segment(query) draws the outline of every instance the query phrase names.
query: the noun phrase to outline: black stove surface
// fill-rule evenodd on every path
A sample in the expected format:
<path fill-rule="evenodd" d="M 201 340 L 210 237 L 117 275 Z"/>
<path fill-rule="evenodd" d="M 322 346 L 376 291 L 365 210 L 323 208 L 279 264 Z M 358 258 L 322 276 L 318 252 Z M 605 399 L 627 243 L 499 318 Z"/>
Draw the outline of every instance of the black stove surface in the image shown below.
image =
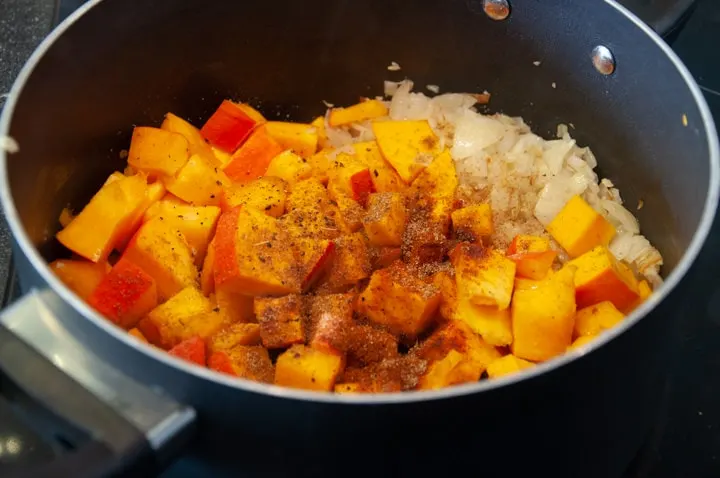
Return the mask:
<path fill-rule="evenodd" d="M 720 378 L 720 320 L 720 283 L 716 269 L 720 261 L 720 220 L 716 220 L 709 238 L 700 256 L 672 299 L 681 302 L 684 313 L 679 330 L 679 351 L 674 367 L 669 374 L 664 395 L 658 398 L 663 404 L 662 411 L 644 446 L 626 474 L 627 478 L 720 477 Z M 669 37 L 673 47 L 686 64 L 701 86 L 716 119 L 720 122 L 720 54 L 716 48 L 720 43 L 720 0 L 697 0 L 695 8 L 688 10 L 689 1 L 675 1 L 678 7 L 677 16 L 684 14 L 686 23 Z M 56 17 L 64 18 L 85 1 L 81 0 L 60 0 L 59 11 L 52 0 L 0 0 L 0 94 L 8 90 L 22 63 L 45 34 Z M 18 293 L 14 277 L 7 281 L 11 267 L 8 234 L 4 224 L 0 223 L 0 291 L 4 290 L 5 303 Z M 626 0 L 621 2 L 638 13 L 649 23 L 656 26 L 668 21 L 667 16 L 657 15 L 658 7 L 674 3 L 669 0 Z M 0 108 L 5 99 L 0 95 Z"/>

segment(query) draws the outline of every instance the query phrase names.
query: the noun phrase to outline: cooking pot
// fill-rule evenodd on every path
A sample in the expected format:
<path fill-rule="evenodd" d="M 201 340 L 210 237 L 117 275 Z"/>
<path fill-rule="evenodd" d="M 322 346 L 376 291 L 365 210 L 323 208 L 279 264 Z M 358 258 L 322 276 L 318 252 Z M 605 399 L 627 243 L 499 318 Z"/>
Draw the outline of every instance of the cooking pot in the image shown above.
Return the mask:
<path fill-rule="evenodd" d="M 0 321 L 1 415 L 32 421 L 36 431 L 56 444 L 56 452 L 33 464 L 9 469 L 30 476 L 152 475 L 176 459 L 167 474 L 174 476 L 279 476 L 452 474 L 471 470 L 486 476 L 612 477 L 623 473 L 653 421 L 672 349 L 671 339 L 678 314 L 666 300 L 696 258 L 713 220 L 718 198 L 719 159 L 717 135 L 707 106 L 689 72 L 656 34 L 614 1 L 446 0 L 441 2 L 317 0 L 313 2 L 243 2 L 196 0 L 92 0 L 49 35 L 21 72 L 3 112 L 0 134 L 11 137 L 0 154 L 0 197 L 13 238 L 18 272 L 26 296 L 3 312 Z M 449 91 L 491 91 L 489 110 L 524 117 L 538 133 L 551 137 L 558 123 L 571 123 L 579 144 L 591 146 L 600 163 L 600 172 L 617 184 L 630 208 L 643 201 L 637 212 L 645 233 L 664 255 L 665 284 L 624 322 L 583 349 L 506 378 L 434 391 L 365 396 L 320 394 L 243 381 L 195 367 L 138 342 L 97 314 L 58 280 L 45 264 L 63 253 L 53 236 L 62 207 L 81 208 L 111 171 L 124 167 L 119 152 L 128 145 L 133 124 L 158 125 L 168 110 L 201 125 L 223 98 L 249 100 L 270 117 L 306 120 L 324 111 L 323 100 L 342 105 L 382 93 L 382 81 L 408 78 Z M 393 60 L 403 68 L 397 73 L 386 68 Z"/>

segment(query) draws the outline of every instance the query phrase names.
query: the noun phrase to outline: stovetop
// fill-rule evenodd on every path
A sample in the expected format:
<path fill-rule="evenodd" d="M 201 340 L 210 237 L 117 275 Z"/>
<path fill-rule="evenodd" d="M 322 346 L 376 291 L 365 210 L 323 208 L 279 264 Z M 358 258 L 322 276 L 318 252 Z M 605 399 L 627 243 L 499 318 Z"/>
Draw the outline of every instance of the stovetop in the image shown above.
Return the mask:
<path fill-rule="evenodd" d="M 720 220 L 716 220 L 709 238 L 700 256 L 671 300 L 681 301 L 684 312 L 679 336 L 680 350 L 674 367 L 669 373 L 665 394 L 659 398 L 664 405 L 655 427 L 627 474 L 628 478 L 703 477 L 720 477 L 720 346 L 720 284 L 716 270 L 720 260 Z M 51 0 L 0 0 L 0 109 L 4 101 L 3 93 L 7 91 L 26 58 L 47 33 L 57 18 L 64 18 L 85 1 L 81 0 L 61 0 L 59 6 Z M 720 55 L 715 47 L 720 44 L 720 0 L 698 0 L 695 9 L 688 13 L 687 23 L 670 37 L 673 48 L 684 61 L 699 83 L 716 118 L 720 121 Z M 8 231 L 0 220 L 0 292 L 5 303 L 17 293 L 12 270 Z M 655 14 L 659 5 L 667 5 L 670 0 L 626 0 L 621 2 L 637 12 L 652 25 L 660 25 L 665 19 Z M 679 2 L 684 6 L 691 2 Z"/>

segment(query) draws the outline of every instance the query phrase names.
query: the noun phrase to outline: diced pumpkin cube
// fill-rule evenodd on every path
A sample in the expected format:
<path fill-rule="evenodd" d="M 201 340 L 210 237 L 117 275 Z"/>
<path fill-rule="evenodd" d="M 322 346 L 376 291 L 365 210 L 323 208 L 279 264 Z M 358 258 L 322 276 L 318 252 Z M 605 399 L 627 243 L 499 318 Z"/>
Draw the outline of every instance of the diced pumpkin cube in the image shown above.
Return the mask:
<path fill-rule="evenodd" d="M 402 251 L 400 247 L 376 247 L 371 250 L 371 269 L 374 270 L 380 269 L 388 267 L 393 263 L 402 259 Z"/>
<path fill-rule="evenodd" d="M 87 299 L 97 287 L 109 271 L 111 267 L 106 263 L 95 263 L 83 260 L 78 260 L 58 259 L 49 264 L 51 271 L 68 287 L 80 297 L 83 299 Z"/>
<path fill-rule="evenodd" d="M 274 368 L 269 356 L 267 349 L 261 346 L 238 346 L 226 351 L 218 351 L 211 354 L 208 360 L 208 368 L 223 373 L 237 377 L 260 382 L 268 383 L 272 383 L 274 375 Z"/>
<path fill-rule="evenodd" d="M 289 295 L 284 297 L 274 298 L 255 298 L 254 311 L 259 323 L 259 328 L 260 337 L 264 346 L 270 349 L 285 348 L 291 345 L 305 343 L 305 334 L 302 315 L 303 300 L 301 296 L 295 295 Z"/>
<path fill-rule="evenodd" d="M 215 292 L 214 272 L 215 254 L 214 239 L 208 246 L 207 252 L 204 260 L 200 274 L 200 286 L 201 290 L 206 297 Z"/>
<path fill-rule="evenodd" d="M 606 301 L 578 310 L 575 319 L 574 336 L 597 335 L 603 331 L 611 328 L 623 320 L 624 316 L 611 302 Z"/>
<path fill-rule="evenodd" d="M 134 337 L 138 340 L 145 343 L 149 343 L 148 341 L 139 329 L 135 328 L 133 328 L 128 331 L 128 334 Z"/>
<path fill-rule="evenodd" d="M 451 350 L 445 357 L 430 364 L 425 374 L 421 376 L 417 388 L 421 390 L 431 390 L 443 388 L 458 384 L 471 382 L 479 380 L 481 373 L 478 373 L 478 368 L 470 362 L 468 358 L 455 350 Z"/>
<path fill-rule="evenodd" d="M 277 358 L 274 384 L 296 388 L 320 391 L 332 391 L 336 380 L 343 367 L 342 359 L 339 355 L 325 353 L 325 352 L 298 344 L 291 347 Z"/>
<path fill-rule="evenodd" d="M 239 322 L 253 322 L 255 318 L 253 310 L 253 296 L 239 294 L 231 292 L 224 288 L 219 288 L 215 294 L 215 299 L 221 315 L 225 324 L 233 324 Z"/>
<path fill-rule="evenodd" d="M 449 150 L 445 149 L 437 155 L 433 161 L 428 165 L 412 183 L 411 190 L 421 204 L 424 198 L 453 198 L 458 186 L 458 180 L 454 161 Z"/>
<path fill-rule="evenodd" d="M 332 149 L 322 149 L 306 159 L 311 168 L 311 177 L 323 184 L 327 185 L 332 168 L 335 162 L 331 160 L 329 155 L 335 150 Z"/>
<path fill-rule="evenodd" d="M 347 349 L 347 332 L 353 325 L 353 302 L 354 296 L 350 294 L 331 294 L 333 295 L 315 296 L 310 300 L 309 315 L 309 330 L 308 345 L 316 349 L 329 353 L 342 354 Z"/>
<path fill-rule="evenodd" d="M 406 121 L 373 121 L 372 128 L 382 155 L 393 167 L 407 184 L 412 182 L 433 159 L 439 152 L 439 141 L 426 120 L 410 120 Z"/>
<path fill-rule="evenodd" d="M 187 287 L 164 303 L 155 308 L 139 321 L 138 328 L 148 340 L 151 343 L 165 349 L 169 349 L 183 341 L 196 336 L 206 340 L 220 329 L 222 325 L 222 316 L 218 313 L 213 311 L 213 304 L 194 287 Z"/>
<path fill-rule="evenodd" d="M 164 130 L 182 135 L 188 142 L 189 156 L 198 155 L 214 166 L 221 166 L 222 164 L 215 156 L 210 145 L 206 141 L 198 129 L 185 120 L 171 113 L 167 113 L 161 127 Z"/>
<path fill-rule="evenodd" d="M 481 238 L 492 235 L 494 231 L 491 206 L 488 204 L 479 204 L 465 207 L 452 212 L 451 217 L 454 231 L 460 237 L 467 238 L 472 241 L 479 241 Z"/>
<path fill-rule="evenodd" d="M 238 322 L 223 328 L 208 338 L 208 348 L 211 353 L 219 351 L 228 351 L 238 346 L 260 345 L 260 325 L 253 323 L 246 323 Z"/>
<path fill-rule="evenodd" d="M 265 174 L 267 176 L 277 177 L 282 179 L 291 186 L 300 180 L 307 179 L 312 176 L 312 167 L 309 162 L 292 151 L 287 150 L 274 157 L 271 161 Z"/>
<path fill-rule="evenodd" d="M 413 338 L 423 331 L 430 323 L 440 303 L 440 291 L 434 286 L 423 281 L 415 276 L 401 263 L 397 263 L 389 268 L 375 271 L 370 278 L 370 282 L 357 303 L 357 310 L 375 323 L 385 326 L 393 333 Z"/>
<path fill-rule="evenodd" d="M 231 160 L 231 154 L 221 150 L 215 147 L 211 146 L 211 149 L 213 153 L 215 158 L 220 164 L 223 170 Z"/>
<path fill-rule="evenodd" d="M 550 250 L 550 240 L 546 237 L 527 235 L 518 235 L 514 237 L 507 250 L 507 256 L 512 255 L 539 252 L 544 252 Z"/>
<path fill-rule="evenodd" d="M 196 265 L 200 266 L 203 262 L 221 210 L 215 206 L 206 206 L 198 207 L 187 205 L 179 204 L 171 200 L 161 200 L 153 205 L 145 212 L 144 220 L 148 221 L 154 218 L 159 218 L 170 227 L 181 232 L 191 249 Z"/>
<path fill-rule="evenodd" d="M 508 259 L 501 253 L 496 250 L 484 248 L 480 245 L 461 243 L 452 252 L 451 259 L 456 272 L 456 280 L 458 295 L 466 297 L 475 305 L 496 307 L 501 310 L 508 308 L 511 300 L 516 267 L 514 262 Z"/>
<path fill-rule="evenodd" d="M 652 289 L 647 280 L 644 279 L 638 282 L 638 287 L 639 299 L 626 309 L 623 311 L 627 314 L 631 313 L 634 309 L 640 306 L 652 293 Z"/>
<path fill-rule="evenodd" d="M 182 135 L 157 128 L 147 127 L 134 127 L 130 148 L 128 154 L 128 164 L 138 171 L 142 171 L 151 177 L 172 177 L 184 166 L 189 157 L 189 143 Z"/>
<path fill-rule="evenodd" d="M 345 153 L 337 154 L 331 170 L 329 171 L 328 192 L 331 198 L 335 200 L 343 196 L 351 198 L 364 206 L 366 203 L 368 195 L 376 191 L 369 168 L 358 156 Z"/>
<path fill-rule="evenodd" d="M 547 251 L 543 252 L 532 252 L 507 256 L 516 263 L 516 272 L 517 276 L 535 280 L 540 280 L 546 277 L 546 276 L 551 269 L 557 255 L 556 251 Z"/>
<path fill-rule="evenodd" d="M 442 325 L 413 351 L 420 358 L 432 362 L 442 359 L 452 350 L 459 352 L 475 365 L 478 378 L 489 364 L 498 358 L 500 354 L 497 349 L 480 338 L 462 321 L 450 321 Z"/>
<path fill-rule="evenodd" d="M 102 280 L 88 298 L 88 304 L 114 323 L 125 329 L 129 329 L 135 326 L 138 321 L 157 305 L 158 299 L 155 281 L 141 267 L 122 257 Z"/>
<path fill-rule="evenodd" d="M 335 256 L 335 243 L 331 240 L 307 238 L 299 238 L 292 241 L 292 245 L 299 265 L 301 276 L 301 291 L 305 292 L 308 290 L 326 275 L 332 266 Z"/>
<path fill-rule="evenodd" d="M 363 226 L 362 221 L 366 213 L 362 206 L 354 200 L 346 197 L 339 197 L 335 200 L 339 211 L 342 221 L 349 232 L 358 232 Z"/>
<path fill-rule="evenodd" d="M 266 125 L 268 134 L 276 140 L 281 145 L 283 149 L 290 149 L 300 156 L 307 158 L 311 157 L 317 151 L 318 137 L 317 129 L 313 126 L 309 124 L 270 121 Z"/>
<path fill-rule="evenodd" d="M 534 366 L 532 362 L 527 361 L 512 355 L 507 355 L 491 362 L 487 369 L 487 371 L 489 378 L 497 378 L 503 376 L 509 375 Z"/>
<path fill-rule="evenodd" d="M 274 139 L 268 134 L 267 127 L 264 125 L 257 128 L 245 142 L 236 152 L 232 154 L 230 161 L 225 166 L 224 173 L 232 180 L 243 185 L 265 175 L 268 167 L 272 159 L 284 151 L 284 148 Z"/>
<path fill-rule="evenodd" d="M 421 264 L 428 262 L 441 262 L 447 251 L 445 249 L 447 244 L 450 221 L 450 214 L 452 210 L 452 198 L 429 199 L 425 206 L 414 209 L 410 215 L 403 237 L 403 254 L 412 260 Z"/>
<path fill-rule="evenodd" d="M 380 152 L 378 145 L 375 141 L 353 143 L 355 154 L 359 161 L 366 165 L 370 172 L 374 186 L 377 192 L 400 192 L 406 189 L 406 185 L 394 169 L 384 158 Z"/>
<path fill-rule="evenodd" d="M 607 246 L 616 233 L 615 228 L 600 214 L 596 211 L 583 199 L 579 196 L 573 196 L 546 228 L 553 237 L 568 253 L 572 258 L 577 257 L 589 251 L 597 246 Z"/>
<path fill-rule="evenodd" d="M 343 394 L 346 393 L 362 393 L 363 391 L 361 385 L 358 383 L 344 383 L 335 385 L 334 390 L 335 393 Z"/>
<path fill-rule="evenodd" d="M 392 334 L 378 327 L 368 324 L 354 324 L 346 330 L 345 337 L 345 350 L 348 362 L 354 364 L 366 366 L 372 364 L 378 363 L 399 357 L 398 346 L 398 338 Z"/>
<path fill-rule="evenodd" d="M 112 180 L 108 180 L 70 224 L 59 232 L 56 237 L 63 245 L 75 253 L 93 262 L 99 262 L 105 260 L 112 249 L 128 239 L 134 231 L 137 220 L 149 205 L 149 189 L 144 176 L 138 175 L 127 177 L 121 176 Z"/>
<path fill-rule="evenodd" d="M 221 206 L 224 212 L 238 206 L 249 207 L 262 211 L 266 214 L 273 217 L 279 217 L 285 212 L 286 194 L 286 184 L 282 179 L 275 177 L 264 177 L 252 181 L 242 186 L 234 186 L 226 189 L 221 197 Z"/>
<path fill-rule="evenodd" d="M 368 210 L 367 214 L 363 220 L 363 225 L 369 240 L 370 244 L 377 246 L 400 246 L 408 218 L 408 215 L 404 196 L 399 193 L 378 193 L 369 195 Z"/>
<path fill-rule="evenodd" d="M 200 131 L 204 138 L 208 140 L 210 144 L 225 152 L 232 153 L 238 149 L 248 137 L 256 126 L 257 121 L 252 118 L 237 104 L 228 100 L 224 100 L 213 114 L 202 127 Z"/>
<path fill-rule="evenodd" d="M 197 206 L 218 205 L 223 189 L 231 184 L 229 178 L 219 169 L 208 162 L 198 155 L 193 155 L 179 171 L 175 177 L 165 179 L 168 191 L 186 202 Z"/>
<path fill-rule="evenodd" d="M 159 217 L 144 223 L 129 243 L 123 255 L 125 257 L 136 264 L 142 264 L 143 269 L 154 279 L 157 285 L 158 295 L 161 301 L 166 299 L 181 291 L 184 287 L 197 286 L 198 274 L 191 249 L 183 235 L 176 229 L 166 224 Z"/>
<path fill-rule="evenodd" d="M 457 289 L 455 278 L 448 271 L 442 270 L 433 275 L 432 280 L 433 284 L 440 290 L 441 296 L 440 304 L 438 309 L 441 317 L 446 320 L 452 320 L 456 318 L 457 304 L 458 306 Z"/>
<path fill-rule="evenodd" d="M 204 367 L 206 364 L 206 346 L 205 341 L 201 338 L 196 336 L 185 340 L 179 343 L 169 350 L 169 354 Z"/>
<path fill-rule="evenodd" d="M 474 332 L 478 334 L 488 343 L 495 346 L 505 346 L 511 344 L 513 340 L 512 328 L 510 310 L 505 308 L 501 310 L 494 306 L 479 306 L 472 303 L 467 297 L 458 296 L 454 319 L 463 322 L 469 326 Z"/>
<path fill-rule="evenodd" d="M 615 259 L 611 252 L 605 246 L 600 246 L 569 262 L 577 268 L 577 272 L 575 276 L 576 298 L 578 307 L 582 308 L 605 301 L 611 301 L 617 309 L 624 310 L 637 301 L 639 297 L 638 284 L 631 270 Z"/>
<path fill-rule="evenodd" d="M 564 352 L 571 342 L 574 326 L 574 319 L 576 311 L 574 281 L 576 267 L 566 266 L 542 281 L 537 281 L 534 287 L 520 288 L 515 290 L 511 308 L 513 337 L 512 352 L 517 357 L 533 361 L 547 360 Z"/>
<path fill-rule="evenodd" d="M 299 291 L 300 282 L 295 271 L 296 263 L 292 249 L 288 247 L 290 238 L 277 220 L 255 209 L 238 207 L 222 214 L 217 226 L 215 240 L 215 258 L 214 274 L 216 290 L 225 289 L 230 292 L 248 295 L 282 295 Z"/>
<path fill-rule="evenodd" d="M 328 138 L 325 123 L 325 117 L 319 116 L 311 122 L 311 126 L 315 127 L 318 137 L 318 148 L 323 149 L 332 147 L 332 145 Z"/>
<path fill-rule="evenodd" d="M 343 292 L 359 281 L 370 276 L 372 270 L 369 258 L 367 242 L 361 232 L 343 236 L 335 240 L 335 255 L 329 270 L 326 282 L 322 285 L 330 292 Z"/>
<path fill-rule="evenodd" d="M 333 108 L 330 113 L 328 120 L 330 126 L 335 127 L 352 123 L 359 122 L 386 116 L 388 115 L 388 109 L 384 102 L 372 99 L 374 100 L 368 100 L 346 108 Z"/>
<path fill-rule="evenodd" d="M 322 183 L 315 178 L 310 178 L 296 183 L 292 188 L 287 198 L 286 205 L 286 209 L 290 211 L 298 209 L 303 210 L 313 209 L 324 206 L 329 203 L 329 198 L 328 193 Z"/>
<path fill-rule="evenodd" d="M 265 117 L 256 109 L 250 105 L 246 103 L 235 103 L 236 106 L 251 119 L 255 121 L 256 125 L 264 124 L 266 121 Z"/>
<path fill-rule="evenodd" d="M 568 348 L 568 350 L 572 350 L 579 349 L 589 344 L 595 340 L 598 337 L 594 335 L 587 335 L 585 336 L 581 336 L 576 338 Z"/>

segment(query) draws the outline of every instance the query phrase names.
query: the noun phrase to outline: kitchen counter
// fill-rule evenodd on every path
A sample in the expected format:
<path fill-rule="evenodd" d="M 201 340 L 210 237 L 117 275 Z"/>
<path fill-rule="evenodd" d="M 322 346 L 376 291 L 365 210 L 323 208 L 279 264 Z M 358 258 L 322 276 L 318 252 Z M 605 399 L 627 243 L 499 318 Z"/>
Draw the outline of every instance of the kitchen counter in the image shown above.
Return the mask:
<path fill-rule="evenodd" d="M 716 221 L 711 234 L 698 260 L 671 299 L 682 302 L 683 317 L 679 331 L 680 353 L 669 376 L 665 395 L 657 399 L 664 401 L 663 413 L 657 418 L 657 426 L 626 476 L 635 477 L 701 477 L 720 476 L 720 379 L 720 293 L 720 283 L 716 270 L 720 261 L 720 221 Z M 0 5 L 0 94 L 5 93 L 27 57 L 53 24 L 57 14 L 62 18 L 83 2 L 79 0 L 64 0 L 57 12 L 53 1 L 19 0 L 1 0 Z M 673 47 L 683 59 L 700 84 L 716 117 L 720 119 L 720 56 L 716 48 L 720 43 L 720 0 L 699 0 L 686 25 L 673 39 Z M 11 267 L 8 232 L 5 227 L 0 227 L 0 291 L 10 275 Z M 0 96 L 0 108 L 5 100 Z"/>

